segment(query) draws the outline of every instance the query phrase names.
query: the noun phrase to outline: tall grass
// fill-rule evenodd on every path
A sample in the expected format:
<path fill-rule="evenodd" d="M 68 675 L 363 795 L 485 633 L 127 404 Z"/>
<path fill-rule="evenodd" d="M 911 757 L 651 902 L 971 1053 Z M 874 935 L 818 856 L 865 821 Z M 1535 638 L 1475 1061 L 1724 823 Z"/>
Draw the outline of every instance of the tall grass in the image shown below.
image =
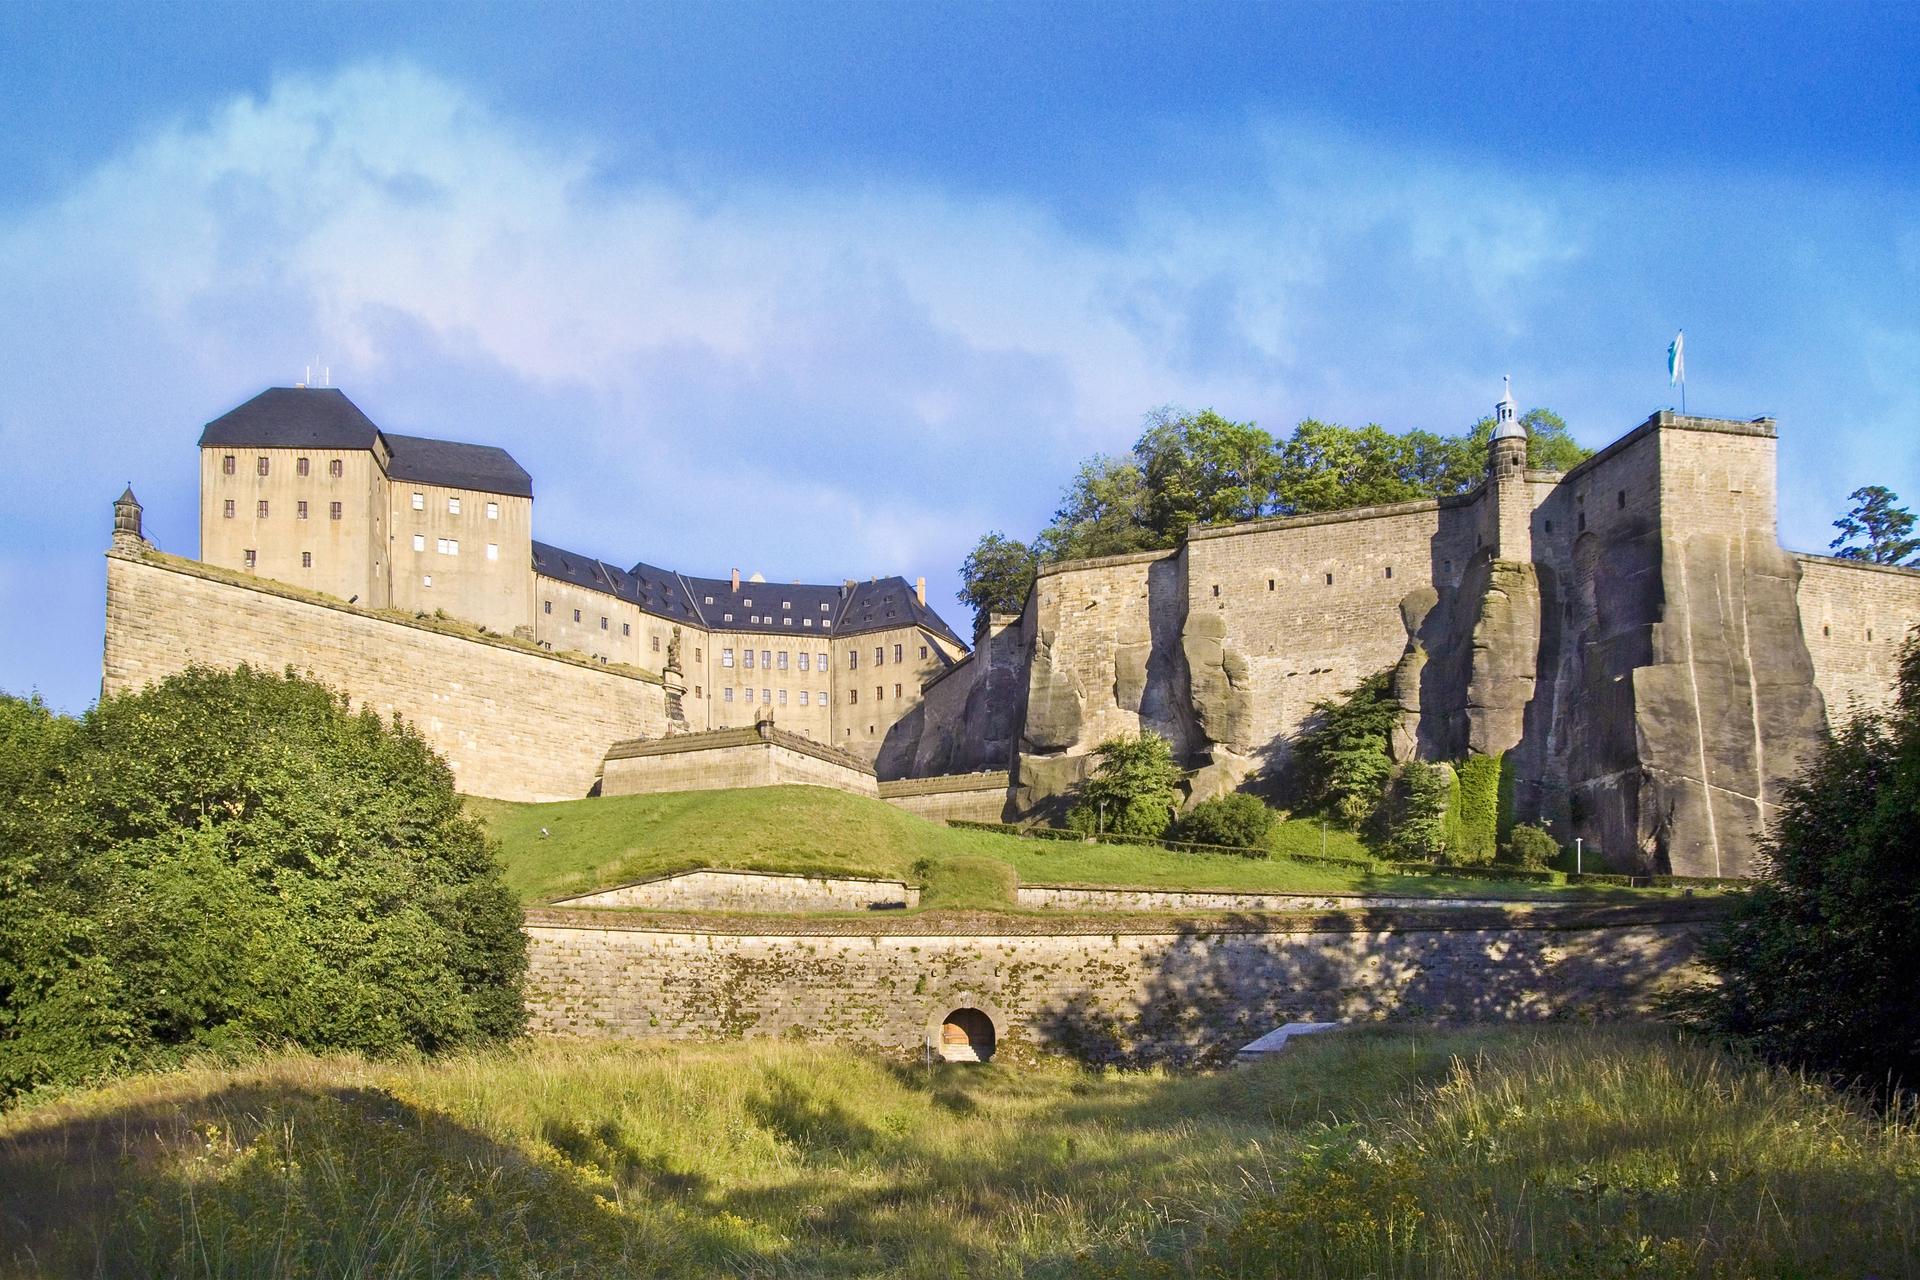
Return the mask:
<path fill-rule="evenodd" d="M 542 1044 L 410 1065 L 286 1056 L 241 1071 L 206 1068 L 124 1083 L 0 1118 L 0 1266 L 19 1274 L 355 1277 L 697 1275 L 793 1276 L 1114 1275 L 1290 1276 L 1911 1275 L 1920 1211 L 1920 1148 L 1911 1122 L 1866 1111 L 1824 1089 L 1655 1032 L 1561 1029 L 1353 1031 L 1304 1043 L 1271 1065 L 1213 1075 L 1095 1072 L 1055 1062 L 927 1068 L 789 1042 L 683 1047 Z"/>

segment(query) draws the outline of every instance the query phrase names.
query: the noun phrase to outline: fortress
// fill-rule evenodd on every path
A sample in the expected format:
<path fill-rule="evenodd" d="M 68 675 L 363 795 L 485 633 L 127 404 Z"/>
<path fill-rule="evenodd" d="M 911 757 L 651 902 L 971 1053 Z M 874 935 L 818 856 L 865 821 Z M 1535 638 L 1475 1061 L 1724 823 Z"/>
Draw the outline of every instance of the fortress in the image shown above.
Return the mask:
<path fill-rule="evenodd" d="M 967 646 L 903 577 L 818 585 L 690 576 L 639 562 L 624 568 L 533 540 L 532 479 L 503 450 L 388 433 L 333 388 L 274 388 L 207 424 L 201 438 L 200 559 L 165 556 L 146 543 L 132 490 L 120 498 L 109 562 L 103 692 L 128 690 L 194 663 L 296 667 L 415 723 L 449 760 L 462 791 L 508 799 L 572 799 L 594 791 L 794 779 L 864 789 L 931 816 L 1026 818 L 1058 811 L 1105 737 L 1142 728 L 1165 734 L 1190 768 L 1195 797 L 1280 778 L 1314 705 L 1389 667 L 1402 716 L 1392 749 L 1399 758 L 1497 757 L 1513 818 L 1545 823 L 1617 867 L 1706 875 L 1742 875 L 1777 795 L 1832 719 L 1890 701 L 1900 643 L 1920 617 L 1920 573 L 1784 551 L 1775 534 L 1775 423 L 1656 414 L 1566 474 L 1532 470 L 1511 397 L 1501 400 L 1484 482 L 1459 497 L 1191 530 L 1176 549 L 1043 568 L 1019 615 L 990 617 Z"/>

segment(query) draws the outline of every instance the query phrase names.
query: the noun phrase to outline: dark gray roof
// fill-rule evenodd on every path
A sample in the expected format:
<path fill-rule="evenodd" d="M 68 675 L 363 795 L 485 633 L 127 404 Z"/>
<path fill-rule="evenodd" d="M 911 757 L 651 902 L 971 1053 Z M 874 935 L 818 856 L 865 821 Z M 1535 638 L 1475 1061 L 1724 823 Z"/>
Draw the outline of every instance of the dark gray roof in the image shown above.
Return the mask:
<path fill-rule="evenodd" d="M 371 449 L 380 432 L 373 422 L 337 388 L 298 388 L 272 387 L 205 425 L 200 447 L 220 446 L 299 447 L 348 450 Z"/>
<path fill-rule="evenodd" d="M 536 540 L 532 543 L 533 567 L 539 574 L 626 600 L 646 612 L 675 621 L 700 622 L 698 613 L 690 603 L 678 574 L 643 564 L 624 570 L 597 558 L 559 548 Z"/>
<path fill-rule="evenodd" d="M 533 496 L 530 475 L 504 450 L 494 447 L 430 439 L 383 432 L 391 454 L 386 469 L 390 478 L 529 498 Z"/>
<path fill-rule="evenodd" d="M 899 576 L 846 585 L 791 584 L 742 581 L 736 593 L 730 579 L 685 578 L 706 627 L 788 635 L 806 633 L 803 618 L 814 618 L 814 631 L 832 635 L 856 634 L 911 625 L 922 627 L 959 643 L 959 639 L 933 609 L 919 603 L 914 588 Z"/>

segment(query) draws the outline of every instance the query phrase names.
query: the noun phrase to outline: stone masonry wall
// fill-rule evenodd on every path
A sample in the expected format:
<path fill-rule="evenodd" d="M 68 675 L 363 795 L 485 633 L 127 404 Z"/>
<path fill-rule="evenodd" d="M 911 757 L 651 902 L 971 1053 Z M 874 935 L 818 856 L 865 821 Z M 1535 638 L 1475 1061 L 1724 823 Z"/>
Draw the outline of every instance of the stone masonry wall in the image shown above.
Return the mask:
<path fill-rule="evenodd" d="M 761 739 L 751 727 L 673 738 L 657 743 L 632 744 L 642 751 L 627 755 L 619 746 L 609 752 L 603 766 L 601 794 L 608 796 L 801 784 L 823 786 L 862 796 L 875 797 L 879 791 L 872 769 L 850 759 L 823 758 L 827 753 L 807 750 L 805 745 Z"/>
<path fill-rule="evenodd" d="M 1698 924 L 1655 920 L 1562 928 L 1518 914 L 1455 927 L 1406 927 L 1390 912 L 1318 917 L 1262 931 L 1218 930 L 1031 934 L 763 934 L 674 932 L 582 921 L 583 912 L 530 914 L 529 1006 L 535 1031 L 570 1036 L 693 1039 L 773 1035 L 830 1040 L 894 1051 L 917 1051 L 951 1009 L 977 1007 L 993 1019 L 999 1042 L 1070 1052 L 1096 1061 L 1217 1060 L 1284 1021 L 1384 1018 L 1493 1019 L 1605 1016 L 1643 1011 L 1655 992 L 1690 970 Z"/>
<path fill-rule="evenodd" d="M 447 758 L 461 792 L 503 799 L 540 801 L 581 798 L 590 791 L 607 747 L 615 741 L 665 731 L 664 699 L 660 685 L 635 675 L 573 662 L 507 644 L 458 636 L 340 604 L 308 599 L 274 584 L 237 585 L 224 572 L 177 559 L 108 553 L 103 693 L 131 691 L 193 665 L 293 668 L 350 693 L 354 704 L 408 719 Z"/>
<path fill-rule="evenodd" d="M 953 820 L 1001 822 L 1008 805 L 1011 777 L 1007 771 L 986 771 L 943 777 L 881 782 L 879 796 L 893 806 L 931 821 L 942 822 Z"/>
<path fill-rule="evenodd" d="M 655 878 L 563 900 L 562 905 L 573 907 L 640 908 L 653 910 L 779 912 L 856 911 L 886 908 L 910 908 L 918 905 L 919 890 L 900 881 L 736 871 L 699 870 Z"/>
<path fill-rule="evenodd" d="M 1840 724 L 1855 710 L 1880 711 L 1892 706 L 1901 647 L 1913 627 L 1920 622 L 1920 571 L 1880 566 L 1821 556 L 1797 555 L 1800 572 L 1798 600 L 1802 631 L 1831 723 Z"/>

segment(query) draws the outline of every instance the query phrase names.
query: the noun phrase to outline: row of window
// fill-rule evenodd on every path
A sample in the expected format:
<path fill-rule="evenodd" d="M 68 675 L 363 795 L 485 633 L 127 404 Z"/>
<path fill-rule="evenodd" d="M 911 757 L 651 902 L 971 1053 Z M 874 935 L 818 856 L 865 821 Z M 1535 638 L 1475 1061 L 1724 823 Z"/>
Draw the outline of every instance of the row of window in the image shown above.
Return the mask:
<path fill-rule="evenodd" d="M 460 555 L 460 543 L 458 539 L 442 537 L 436 539 L 436 550 L 439 554 L 455 556 Z M 425 552 L 425 535 L 415 534 L 412 537 L 412 547 L 415 552 Z M 489 542 L 485 546 L 485 557 L 490 561 L 498 560 L 498 544 Z"/>
<path fill-rule="evenodd" d="M 885 664 L 886 646 L 876 646 L 874 652 L 874 662 L 875 666 Z M 903 661 L 903 645 L 895 643 L 892 647 L 892 661 L 897 664 Z M 848 669 L 857 669 L 859 660 L 858 650 L 849 650 L 848 655 L 849 660 Z M 928 649 L 923 644 L 920 648 L 920 658 L 925 659 L 928 655 Z"/>
<path fill-rule="evenodd" d="M 788 669 L 790 656 L 788 651 L 759 650 L 758 655 L 760 668 L 784 670 Z M 823 652 L 817 655 L 817 667 L 809 667 L 815 656 L 805 651 L 797 655 L 797 668 L 803 671 L 814 669 L 825 671 L 829 669 L 829 656 Z M 752 670 L 756 664 L 756 650 L 746 649 L 741 651 L 741 667 Z M 723 648 L 721 662 L 722 668 L 732 668 L 735 664 L 735 650 L 729 647 Z"/>
<path fill-rule="evenodd" d="M 783 600 L 781 604 L 782 611 L 791 611 L 793 607 L 791 600 Z M 703 599 L 704 604 L 712 606 L 715 602 L 715 597 L 707 594 Z M 743 598 L 741 605 L 750 609 L 754 606 L 751 598 Z M 831 605 L 823 602 L 819 607 L 822 613 L 831 612 Z M 771 623 L 771 617 L 767 620 Z"/>
<path fill-rule="evenodd" d="M 875 702 L 883 701 L 885 697 L 884 686 L 875 686 Z M 857 704 L 859 689 L 851 689 L 849 693 L 849 704 Z M 902 697 L 903 686 L 896 683 L 893 687 L 893 696 L 896 700 Z"/>
<path fill-rule="evenodd" d="M 798 690 L 797 703 L 801 706 L 817 705 L 823 707 L 829 706 L 829 695 L 824 690 L 812 695 L 810 690 Z M 787 689 L 771 690 L 763 687 L 760 691 L 760 703 L 768 704 L 788 705 L 788 693 Z M 754 689 L 742 687 L 740 701 L 751 704 L 754 700 Z M 735 688 L 725 687 L 722 692 L 722 702 L 730 703 L 735 701 Z M 809 701 L 811 696 L 817 696 L 817 701 Z"/>
<path fill-rule="evenodd" d="M 462 500 L 457 496 L 450 496 L 446 499 L 448 515 L 460 515 L 462 511 Z M 412 492 L 411 497 L 411 506 L 414 511 L 425 511 L 425 495 L 421 492 Z M 499 516 L 499 503 L 490 501 L 485 504 L 485 517 L 490 520 L 497 520 Z"/>
<path fill-rule="evenodd" d="M 223 455 L 222 464 L 223 475 L 236 475 L 237 465 L 236 455 Z M 262 455 L 256 458 L 256 474 L 263 477 L 270 475 L 270 457 Z M 309 458 L 302 456 L 295 459 L 296 474 L 301 477 L 309 476 L 311 471 Z M 343 460 L 337 458 L 329 460 L 329 474 L 333 479 L 343 476 Z"/>
<path fill-rule="evenodd" d="M 748 621 L 754 625 L 774 625 L 774 616 L 768 615 L 751 614 Z M 814 620 L 809 617 L 803 617 L 801 621 L 804 628 L 813 628 Z M 722 622 L 729 623 L 734 621 L 733 612 L 725 612 L 722 616 Z M 820 629 L 831 629 L 832 623 L 830 619 L 820 619 Z M 783 625 L 793 626 L 793 618 L 789 616 L 783 619 Z M 707 603 L 712 604 L 712 598 L 707 596 Z"/>
<path fill-rule="evenodd" d="M 260 519 L 269 518 L 270 505 L 268 500 L 262 499 L 256 503 L 256 517 Z M 232 499 L 225 499 L 223 505 L 223 517 L 229 519 L 236 518 L 236 502 Z M 337 501 L 329 503 L 329 518 L 336 521 L 342 519 L 343 512 L 342 503 Z M 301 500 L 296 503 L 296 519 L 305 520 L 309 518 L 309 505 L 307 501 Z"/>

